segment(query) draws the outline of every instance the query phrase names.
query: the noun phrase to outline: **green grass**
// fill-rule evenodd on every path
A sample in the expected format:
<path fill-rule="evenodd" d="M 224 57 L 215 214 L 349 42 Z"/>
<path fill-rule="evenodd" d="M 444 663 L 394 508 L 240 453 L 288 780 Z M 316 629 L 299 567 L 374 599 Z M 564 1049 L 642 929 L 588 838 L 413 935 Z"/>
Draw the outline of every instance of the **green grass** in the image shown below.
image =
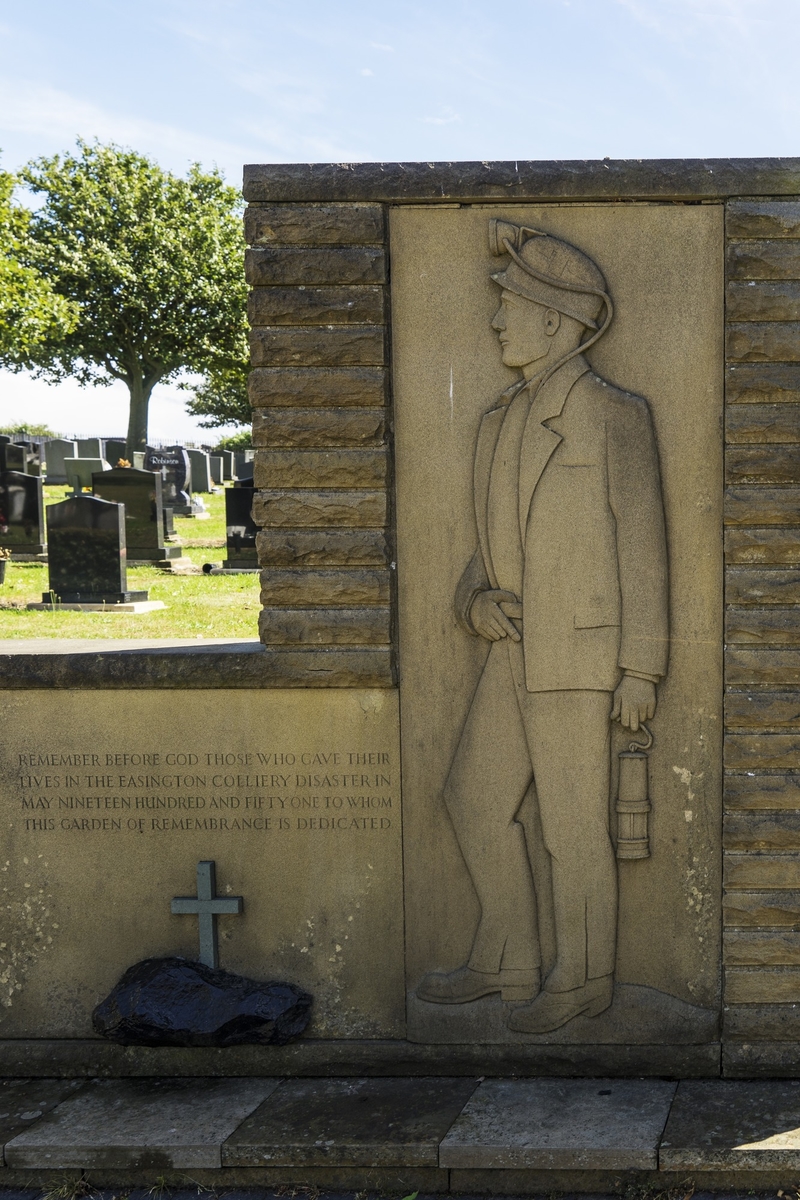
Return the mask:
<path fill-rule="evenodd" d="M 128 568 L 128 590 L 147 590 L 151 600 L 162 600 L 167 607 L 152 613 L 137 615 L 25 610 L 27 602 L 40 601 L 48 586 L 47 566 L 9 562 L 6 566 L 5 584 L 0 589 L 0 638 L 191 638 L 258 638 L 259 586 L 258 575 L 207 576 L 202 574 L 172 575 L 152 567 Z M 225 506 L 222 492 L 202 496 L 212 518 L 205 520 L 175 518 L 175 526 L 184 554 L 199 566 L 206 562 L 221 562 L 225 555 Z M 45 505 L 65 498 L 67 488 L 45 487 Z"/>

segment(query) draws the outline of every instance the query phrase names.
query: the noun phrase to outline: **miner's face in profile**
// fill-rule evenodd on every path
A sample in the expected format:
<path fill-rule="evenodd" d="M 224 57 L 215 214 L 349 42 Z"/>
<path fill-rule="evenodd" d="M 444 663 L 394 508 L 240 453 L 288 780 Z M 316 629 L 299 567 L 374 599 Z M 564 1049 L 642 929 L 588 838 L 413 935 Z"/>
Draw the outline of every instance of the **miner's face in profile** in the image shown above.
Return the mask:
<path fill-rule="evenodd" d="M 503 363 L 509 367 L 522 368 L 548 356 L 554 335 L 558 332 L 561 322 L 561 315 L 555 310 L 503 289 L 500 306 L 492 321 L 492 327 L 497 331 L 502 350 Z"/>

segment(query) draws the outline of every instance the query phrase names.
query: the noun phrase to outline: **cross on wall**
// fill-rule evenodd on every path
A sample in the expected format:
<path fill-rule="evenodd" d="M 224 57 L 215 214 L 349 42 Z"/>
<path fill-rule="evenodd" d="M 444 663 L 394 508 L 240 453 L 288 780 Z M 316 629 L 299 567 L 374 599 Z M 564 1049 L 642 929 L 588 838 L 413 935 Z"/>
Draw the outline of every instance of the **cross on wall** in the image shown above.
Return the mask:
<path fill-rule="evenodd" d="M 211 860 L 198 861 L 196 876 L 197 884 L 197 897 L 174 897 L 171 902 L 171 912 L 175 915 L 197 915 L 199 930 L 199 961 L 205 965 L 216 969 L 219 965 L 219 959 L 216 916 L 224 914 L 241 914 L 243 910 L 243 900 L 242 896 L 224 897 L 216 897 L 215 861 Z"/>

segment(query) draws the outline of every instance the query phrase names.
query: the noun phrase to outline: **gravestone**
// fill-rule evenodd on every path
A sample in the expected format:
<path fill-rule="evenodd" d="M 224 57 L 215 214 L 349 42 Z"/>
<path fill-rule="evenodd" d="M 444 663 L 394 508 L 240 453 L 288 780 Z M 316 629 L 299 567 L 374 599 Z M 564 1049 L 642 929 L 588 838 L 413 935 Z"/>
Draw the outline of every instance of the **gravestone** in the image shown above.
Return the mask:
<path fill-rule="evenodd" d="M 213 454 L 209 456 L 209 466 L 212 483 L 221 487 L 224 482 L 224 472 L 222 456 Z"/>
<path fill-rule="evenodd" d="M 163 511 L 163 520 L 164 536 L 167 541 L 177 538 L 174 521 L 174 511 L 172 507 L 168 506 L 164 506 Z"/>
<path fill-rule="evenodd" d="M 49 592 L 43 593 L 43 603 L 116 604 L 147 600 L 147 591 L 130 592 L 127 587 L 125 517 L 124 506 L 80 493 L 60 503 L 47 506 Z"/>
<path fill-rule="evenodd" d="M 234 477 L 235 469 L 235 457 L 233 451 L 225 450 L 218 450 L 218 456 L 222 458 L 223 468 L 223 482 L 232 481 Z"/>
<path fill-rule="evenodd" d="M 124 439 L 105 439 L 104 443 L 105 449 L 104 456 L 112 467 L 116 467 L 120 459 L 126 459 L 126 443 Z"/>
<path fill-rule="evenodd" d="M 4 440 L 0 445 L 0 471 L 11 471 L 27 473 L 27 454 L 24 447 Z"/>
<path fill-rule="evenodd" d="M 87 458 L 77 457 L 73 459 L 65 459 L 65 471 L 68 484 L 76 493 L 85 488 L 92 488 L 95 474 L 110 470 L 110 465 L 104 458 Z"/>
<path fill-rule="evenodd" d="M 181 557 L 181 548 L 164 545 L 164 515 L 162 499 L 162 481 L 160 472 L 142 471 L 132 468 L 114 468 L 92 475 L 93 493 L 101 499 L 124 505 L 127 564 L 151 562 L 163 563 Z"/>
<path fill-rule="evenodd" d="M 43 456 L 42 447 L 42 443 L 27 439 L 16 439 L 14 445 L 21 447 L 25 454 L 25 469 L 28 474 L 35 475 L 41 475 L 41 463 Z"/>
<path fill-rule="evenodd" d="M 9 470 L 0 472 L 0 546 L 11 551 L 12 559 L 23 560 L 40 558 L 46 551 L 42 483 L 40 478 L 21 472 Z"/>
<path fill-rule="evenodd" d="M 148 448 L 145 455 L 145 470 L 162 472 L 163 486 L 163 500 L 165 507 L 171 508 L 174 514 L 180 516 L 192 516 L 191 491 L 192 487 L 191 464 L 186 450 L 182 446 L 163 449 Z"/>
<path fill-rule="evenodd" d="M 191 484 L 193 492 L 207 493 L 213 490 L 210 467 L 209 456 L 206 452 L 190 448 L 187 452 L 191 466 Z"/>
<path fill-rule="evenodd" d="M 228 569 L 256 569 L 258 565 L 256 546 L 256 536 L 259 531 L 252 518 L 252 510 L 254 495 L 253 480 L 239 480 L 231 487 L 225 489 L 226 529 L 226 550 L 227 554 L 224 567 Z"/>
<path fill-rule="evenodd" d="M 46 443 L 46 473 L 45 484 L 50 485 L 62 485 L 67 483 L 66 466 L 64 461 L 77 457 L 77 441 L 65 439 L 52 439 Z"/>
<path fill-rule="evenodd" d="M 254 456 L 255 452 L 251 449 L 244 450 L 235 452 L 234 459 L 234 473 L 235 477 L 241 479 L 246 478 L 252 475 Z"/>
<path fill-rule="evenodd" d="M 78 450 L 78 457 L 83 458 L 106 458 L 105 449 L 105 440 L 98 438 L 86 438 L 77 440 Z"/>

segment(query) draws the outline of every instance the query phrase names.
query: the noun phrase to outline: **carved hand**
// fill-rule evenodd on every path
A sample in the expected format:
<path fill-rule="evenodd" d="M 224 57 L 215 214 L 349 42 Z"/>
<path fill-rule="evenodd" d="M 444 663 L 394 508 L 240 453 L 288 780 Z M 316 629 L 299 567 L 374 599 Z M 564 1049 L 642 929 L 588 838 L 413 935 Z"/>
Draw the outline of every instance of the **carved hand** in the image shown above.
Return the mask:
<path fill-rule="evenodd" d="M 469 611 L 469 619 L 478 634 L 493 642 L 507 636 L 516 642 L 520 642 L 520 635 L 512 621 L 501 611 L 500 602 L 517 603 L 517 596 L 508 590 L 497 589 L 479 592 L 475 597 Z"/>
<path fill-rule="evenodd" d="M 650 681 L 631 676 L 625 675 L 615 691 L 611 719 L 620 721 L 622 725 L 636 732 L 640 723 L 653 717 L 656 710 L 656 685 Z"/>

